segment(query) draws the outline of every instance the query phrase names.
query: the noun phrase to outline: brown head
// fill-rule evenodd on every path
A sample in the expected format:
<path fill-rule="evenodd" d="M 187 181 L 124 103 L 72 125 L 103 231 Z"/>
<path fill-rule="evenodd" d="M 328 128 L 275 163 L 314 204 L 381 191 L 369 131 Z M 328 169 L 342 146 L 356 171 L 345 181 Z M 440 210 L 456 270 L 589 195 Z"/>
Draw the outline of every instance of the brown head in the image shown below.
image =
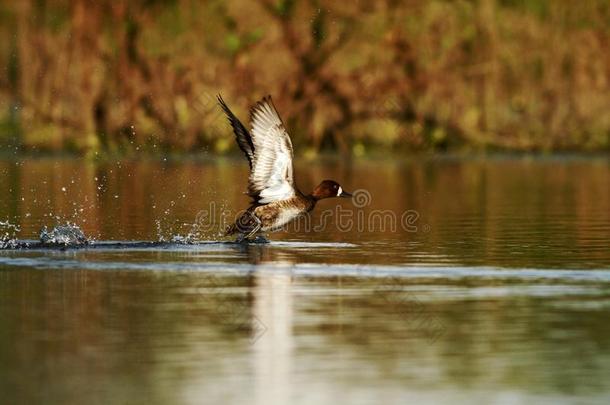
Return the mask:
<path fill-rule="evenodd" d="M 353 195 L 343 190 L 341 186 L 337 182 L 330 180 L 324 180 L 315 188 L 311 196 L 317 200 L 327 198 L 338 197 L 349 198 Z"/>

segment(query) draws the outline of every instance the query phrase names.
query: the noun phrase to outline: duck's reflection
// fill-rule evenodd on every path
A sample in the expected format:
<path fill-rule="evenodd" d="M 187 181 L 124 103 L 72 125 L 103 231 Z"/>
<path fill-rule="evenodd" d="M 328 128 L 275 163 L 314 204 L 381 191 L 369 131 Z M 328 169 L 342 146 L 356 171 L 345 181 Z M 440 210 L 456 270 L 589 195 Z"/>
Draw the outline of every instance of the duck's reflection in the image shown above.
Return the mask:
<path fill-rule="evenodd" d="M 247 244 L 241 246 L 240 249 L 245 255 L 249 263 L 255 265 L 261 265 L 262 270 L 263 269 L 270 266 L 277 267 L 290 267 L 299 261 L 299 256 L 294 251 L 279 249 L 268 244 Z"/>
<path fill-rule="evenodd" d="M 252 314 L 252 358 L 255 377 L 255 401 L 260 404 L 279 403 L 290 403 L 293 339 L 292 261 L 279 261 L 270 248 L 263 246 L 249 246 L 248 255 L 251 262 L 256 265 L 256 271 L 252 274 L 253 279 L 252 288 L 253 293 Z"/>

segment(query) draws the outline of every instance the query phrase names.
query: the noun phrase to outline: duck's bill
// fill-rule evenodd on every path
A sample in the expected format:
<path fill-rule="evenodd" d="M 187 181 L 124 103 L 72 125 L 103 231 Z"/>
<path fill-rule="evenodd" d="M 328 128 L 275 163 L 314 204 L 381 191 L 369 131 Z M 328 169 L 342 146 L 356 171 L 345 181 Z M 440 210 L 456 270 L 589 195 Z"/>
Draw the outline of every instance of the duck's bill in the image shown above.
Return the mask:
<path fill-rule="evenodd" d="M 352 194 L 345 191 L 342 191 L 340 195 L 339 196 L 339 197 L 346 198 L 351 198 L 352 196 Z"/>

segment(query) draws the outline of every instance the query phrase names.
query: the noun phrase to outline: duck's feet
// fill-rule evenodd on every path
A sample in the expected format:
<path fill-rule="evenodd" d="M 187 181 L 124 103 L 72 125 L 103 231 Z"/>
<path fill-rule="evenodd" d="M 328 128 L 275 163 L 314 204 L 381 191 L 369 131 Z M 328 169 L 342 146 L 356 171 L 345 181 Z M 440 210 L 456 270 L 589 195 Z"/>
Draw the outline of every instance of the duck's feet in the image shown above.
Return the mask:
<path fill-rule="evenodd" d="M 264 244 L 269 243 L 269 241 L 266 237 L 262 235 L 257 235 L 252 241 L 251 239 L 251 243 L 255 243 Z"/>

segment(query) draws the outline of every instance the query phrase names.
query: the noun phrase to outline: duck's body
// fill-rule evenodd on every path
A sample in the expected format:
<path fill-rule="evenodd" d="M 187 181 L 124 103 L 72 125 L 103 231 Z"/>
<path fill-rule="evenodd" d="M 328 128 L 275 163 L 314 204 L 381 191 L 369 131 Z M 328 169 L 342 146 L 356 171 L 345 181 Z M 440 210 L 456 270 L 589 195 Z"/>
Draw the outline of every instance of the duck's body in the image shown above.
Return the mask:
<path fill-rule="evenodd" d="M 268 232 L 280 229 L 300 216 L 311 211 L 315 206 L 316 202 L 312 197 L 300 195 L 288 199 L 261 205 L 256 204 L 252 204 L 245 212 L 238 216 L 235 223 L 228 228 L 226 233 L 227 235 L 238 234 L 248 234 L 258 226 L 260 221 L 260 228 L 257 232 Z"/>
<path fill-rule="evenodd" d="M 237 217 L 235 223 L 228 227 L 226 235 L 240 234 L 240 238 L 247 239 L 261 232 L 277 230 L 314 208 L 319 199 L 334 197 L 351 197 L 349 193 L 344 192 L 339 184 L 331 180 L 325 180 L 309 195 L 303 194 L 295 184 L 293 174 L 293 153 L 291 140 L 269 96 L 256 103 L 250 112 L 252 129 L 251 134 L 242 124 L 219 96 L 218 101 L 226 114 L 234 131 L 238 145 L 248 160 L 251 169 L 249 178 L 248 193 L 253 199 L 249 208 Z"/>

